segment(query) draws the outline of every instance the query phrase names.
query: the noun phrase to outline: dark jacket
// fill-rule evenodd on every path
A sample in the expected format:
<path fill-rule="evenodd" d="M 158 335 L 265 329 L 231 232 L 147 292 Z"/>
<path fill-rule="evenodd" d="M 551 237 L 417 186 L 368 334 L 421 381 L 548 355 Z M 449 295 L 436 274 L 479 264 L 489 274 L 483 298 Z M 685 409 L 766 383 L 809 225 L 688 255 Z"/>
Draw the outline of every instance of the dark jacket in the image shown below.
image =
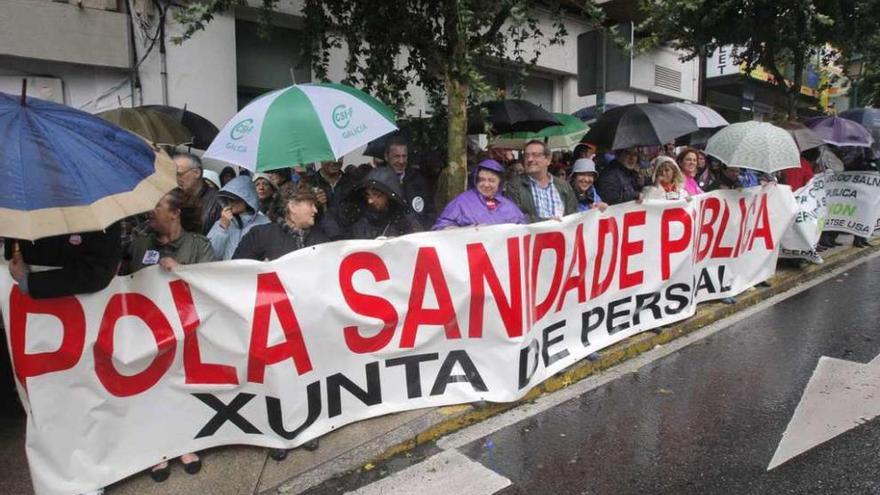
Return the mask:
<path fill-rule="evenodd" d="M 420 170 L 411 165 L 406 168 L 401 184 L 403 192 L 403 196 L 408 207 L 414 212 L 424 229 L 430 229 L 433 225 L 437 215 L 434 199 L 434 195 L 429 186 L 429 182 Z M 385 165 L 379 168 L 386 168 L 396 174 L 391 166 Z"/>
<path fill-rule="evenodd" d="M 198 195 L 198 199 L 202 209 L 201 216 L 202 225 L 201 226 L 201 233 L 206 236 L 220 216 L 222 211 L 222 207 L 217 197 L 217 191 L 203 184 L 202 188 Z"/>
<path fill-rule="evenodd" d="M 343 199 L 357 186 L 356 182 L 349 174 L 342 172 L 334 187 L 318 172 L 313 175 L 313 182 L 315 186 L 320 188 L 326 195 L 328 200 L 327 209 L 331 214 L 336 215 L 338 212 Z"/>
<path fill-rule="evenodd" d="M 349 237 L 355 239 L 373 239 L 377 237 L 395 237 L 424 230 L 423 226 L 419 218 L 410 208 L 404 196 L 401 184 L 395 172 L 389 167 L 379 167 L 370 171 L 357 187 L 353 189 L 346 201 L 349 212 L 346 216 L 355 219 L 349 229 Z M 368 187 L 373 187 L 385 193 L 389 198 L 388 208 L 381 213 L 368 207 L 364 198 L 363 191 Z"/>
<path fill-rule="evenodd" d="M 296 250 L 326 242 L 331 240 L 320 225 L 315 225 L 311 229 L 297 231 L 292 228 L 283 220 L 279 220 L 273 223 L 253 227 L 242 239 L 231 259 L 250 259 L 263 261 L 276 259 Z"/>
<path fill-rule="evenodd" d="M 638 199 L 639 193 L 641 189 L 639 182 L 639 172 L 628 169 L 618 161 L 614 159 L 599 175 L 596 185 L 597 190 L 605 202 L 610 205 L 619 204 Z"/>
<path fill-rule="evenodd" d="M 511 179 L 505 186 L 505 195 L 515 203 L 522 211 L 526 216 L 529 223 L 547 220 L 538 216 L 536 206 L 533 199 L 529 185 L 530 177 L 524 173 Z M 564 206 L 564 215 L 572 214 L 577 212 L 577 202 L 575 192 L 568 183 L 561 179 L 551 175 L 553 185 L 559 194 Z"/>
<path fill-rule="evenodd" d="M 37 272 L 30 272 L 27 277 L 27 289 L 32 298 L 39 299 L 66 296 L 96 292 L 105 288 L 115 276 L 122 258 L 121 237 L 121 228 L 118 222 L 103 231 L 56 236 L 33 241 L 18 241 L 25 263 L 32 265 L 50 266 L 59 268 Z M 12 257 L 14 240 L 9 239 L 5 244 L 5 256 L 8 261 Z"/>

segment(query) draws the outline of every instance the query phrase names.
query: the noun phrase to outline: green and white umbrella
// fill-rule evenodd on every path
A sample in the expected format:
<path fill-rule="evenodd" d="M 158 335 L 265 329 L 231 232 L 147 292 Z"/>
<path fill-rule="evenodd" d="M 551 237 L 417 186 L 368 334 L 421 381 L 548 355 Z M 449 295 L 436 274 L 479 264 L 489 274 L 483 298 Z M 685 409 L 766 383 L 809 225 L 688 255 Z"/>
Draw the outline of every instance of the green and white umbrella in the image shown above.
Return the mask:
<path fill-rule="evenodd" d="M 302 164 L 337 159 L 374 139 L 396 130 L 394 112 L 372 96 L 349 86 L 327 83 L 295 85 L 263 95 L 238 112 L 221 130 L 204 154 L 205 157 L 235 164 L 253 171 L 266 171 Z"/>
<path fill-rule="evenodd" d="M 554 113 L 553 115 L 563 124 L 550 126 L 535 132 L 516 132 L 499 135 L 490 141 L 490 145 L 504 148 L 517 149 L 521 148 L 530 141 L 535 140 L 545 141 L 549 149 L 570 149 L 577 145 L 590 128 L 576 117 L 563 113 Z"/>
<path fill-rule="evenodd" d="M 722 129 L 709 139 L 705 152 L 731 167 L 745 168 L 770 173 L 779 170 L 789 168 L 796 168 L 800 166 L 800 153 L 794 140 L 788 132 L 781 128 L 768 123 L 752 121 L 748 122 L 736 123 Z"/>

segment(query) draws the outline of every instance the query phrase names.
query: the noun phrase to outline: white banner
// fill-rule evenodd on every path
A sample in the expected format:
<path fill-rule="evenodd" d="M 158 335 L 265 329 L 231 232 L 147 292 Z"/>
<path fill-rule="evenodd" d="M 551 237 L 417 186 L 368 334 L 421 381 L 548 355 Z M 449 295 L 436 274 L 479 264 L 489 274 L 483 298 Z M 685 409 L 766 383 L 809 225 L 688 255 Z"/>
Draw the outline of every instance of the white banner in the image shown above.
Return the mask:
<path fill-rule="evenodd" d="M 692 201 L 631 203 L 532 225 L 505 225 L 416 234 L 386 241 L 346 241 L 306 248 L 274 262 L 232 261 L 180 267 L 170 274 L 152 266 L 130 277 L 118 277 L 99 294 L 35 301 L 20 293 L 3 266 L 0 281 L 3 316 L 20 393 L 28 412 L 27 454 L 36 491 L 41 494 L 69 494 L 104 486 L 171 457 L 229 443 L 291 448 L 351 422 L 403 410 L 476 401 L 506 402 L 521 398 L 530 388 L 595 351 L 643 331 L 690 317 L 698 302 L 735 295 L 774 274 L 780 238 L 794 219 L 796 206 L 791 189 L 769 185 L 741 191 L 721 191 L 698 196 Z"/>
<path fill-rule="evenodd" d="M 826 183 L 827 205 L 828 213 L 824 230 L 842 232 L 864 237 L 871 237 L 880 216 L 880 172 L 840 172 L 832 175 Z"/>
<path fill-rule="evenodd" d="M 834 173 L 828 172 L 823 174 L 817 174 L 804 186 L 795 193 L 795 199 L 798 205 L 798 210 L 793 224 L 782 238 L 780 256 L 786 258 L 800 258 L 821 263 L 822 259 L 816 249 L 827 216 L 826 193 L 826 182 Z"/>

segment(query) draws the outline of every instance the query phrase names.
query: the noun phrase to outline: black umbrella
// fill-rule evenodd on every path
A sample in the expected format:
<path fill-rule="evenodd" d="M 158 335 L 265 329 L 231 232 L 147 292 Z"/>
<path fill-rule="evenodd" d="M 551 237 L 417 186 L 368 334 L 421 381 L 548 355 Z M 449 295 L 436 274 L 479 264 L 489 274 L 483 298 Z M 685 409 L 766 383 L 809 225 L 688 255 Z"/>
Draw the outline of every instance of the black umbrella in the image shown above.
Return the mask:
<path fill-rule="evenodd" d="M 219 132 L 219 130 L 215 125 L 205 118 L 195 113 L 188 110 L 170 106 L 158 105 L 148 105 L 138 108 L 144 108 L 166 114 L 170 116 L 189 130 L 193 136 L 193 140 L 192 147 L 199 149 L 207 149 Z"/>
<path fill-rule="evenodd" d="M 468 124 L 468 134 L 480 134 L 489 132 L 487 124 L 491 124 L 491 133 L 496 134 L 504 134 L 512 132 L 535 132 L 550 126 L 562 124 L 552 113 L 526 100 L 513 99 L 499 101 L 485 102 L 478 107 L 472 110 Z M 484 108 L 488 115 L 485 121 L 482 117 Z"/>
<path fill-rule="evenodd" d="M 776 125 L 786 130 L 793 138 L 800 152 L 819 147 L 825 144 L 824 140 L 817 134 L 813 130 L 798 122 L 789 121 L 778 124 Z"/>
<path fill-rule="evenodd" d="M 385 135 L 371 141 L 367 145 L 362 155 L 383 159 L 388 141 L 394 138 L 401 138 L 409 144 L 413 141 L 411 133 L 407 124 L 399 121 L 398 124 L 399 130 Z"/>
<path fill-rule="evenodd" d="M 629 148 L 635 146 L 659 146 L 673 141 L 677 138 L 697 131 L 698 127 L 695 118 L 683 110 L 667 105 L 648 103 L 626 105 L 610 110 L 598 118 L 582 141 L 615 150 Z"/>

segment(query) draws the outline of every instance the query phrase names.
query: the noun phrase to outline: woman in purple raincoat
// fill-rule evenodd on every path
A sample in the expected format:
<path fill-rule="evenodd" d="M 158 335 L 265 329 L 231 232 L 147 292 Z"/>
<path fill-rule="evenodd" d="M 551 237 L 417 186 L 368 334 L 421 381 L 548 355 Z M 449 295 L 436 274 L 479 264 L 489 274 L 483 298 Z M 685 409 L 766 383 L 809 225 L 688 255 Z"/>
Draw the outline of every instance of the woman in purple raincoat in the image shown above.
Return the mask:
<path fill-rule="evenodd" d="M 504 174 L 504 167 L 495 160 L 488 159 L 479 163 L 474 170 L 474 187 L 459 195 L 448 204 L 438 218 L 434 225 L 432 230 L 439 230 L 451 227 L 461 227 L 473 225 L 486 225 L 511 223 L 518 224 L 525 223 L 525 216 L 515 204 L 501 193 L 502 178 Z"/>

